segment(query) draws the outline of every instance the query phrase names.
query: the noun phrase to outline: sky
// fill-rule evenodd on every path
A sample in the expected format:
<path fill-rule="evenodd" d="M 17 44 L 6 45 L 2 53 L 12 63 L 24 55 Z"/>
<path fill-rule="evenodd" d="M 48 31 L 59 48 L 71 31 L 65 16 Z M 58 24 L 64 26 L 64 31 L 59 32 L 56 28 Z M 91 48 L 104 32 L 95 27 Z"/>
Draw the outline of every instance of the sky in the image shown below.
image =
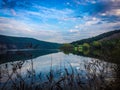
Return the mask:
<path fill-rule="evenodd" d="M 120 29 L 120 0 L 0 0 L 0 33 L 1 35 L 5 35 L 23 37 L 30 37 L 45 41 L 61 43 L 67 43 L 78 40 L 95 36 L 108 31 Z"/>

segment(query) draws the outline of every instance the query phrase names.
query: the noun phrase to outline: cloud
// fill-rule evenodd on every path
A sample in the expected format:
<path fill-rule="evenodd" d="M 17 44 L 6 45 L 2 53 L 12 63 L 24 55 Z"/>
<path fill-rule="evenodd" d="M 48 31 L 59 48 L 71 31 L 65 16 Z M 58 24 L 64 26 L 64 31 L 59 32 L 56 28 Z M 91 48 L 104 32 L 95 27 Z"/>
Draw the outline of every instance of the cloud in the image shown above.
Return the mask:
<path fill-rule="evenodd" d="M 6 0 L 2 1 L 2 5 L 0 0 L 0 34 L 10 35 L 19 36 L 33 37 L 37 39 L 42 40 L 54 42 L 69 42 L 86 38 L 94 36 L 104 32 L 120 28 L 120 22 L 119 24 L 120 18 L 120 0 L 73 0 L 63 1 L 60 5 L 58 1 L 57 1 L 53 3 L 49 2 L 51 3 L 46 4 L 46 1 L 43 1 L 39 2 L 39 0 L 35 1 L 31 0 Z"/>
<path fill-rule="evenodd" d="M 23 1 L 25 0 L 21 1 L 17 1 L 11 0 L 6 1 L 8 0 L 4 0 L 0 6 L 0 10 L 2 10 L 2 13 L 5 15 L 12 16 L 16 16 L 18 18 L 22 18 L 20 17 L 25 18 L 27 18 L 32 19 L 37 18 L 43 21 L 48 21 L 48 19 L 64 20 L 66 20 L 66 18 L 71 17 L 74 12 L 72 9 L 65 8 L 61 10 L 62 9 L 57 9 L 53 7 L 49 8 L 51 7 L 47 7 L 39 5 L 39 3 L 36 3 L 33 1 L 34 2 L 30 1 L 29 3 L 29 0 Z M 6 10 L 5 12 L 3 11 Z"/>
<path fill-rule="evenodd" d="M 82 5 L 80 4 L 85 5 L 89 3 L 95 4 L 96 2 L 96 0 L 72 0 L 78 5 Z"/>
<path fill-rule="evenodd" d="M 93 31 L 97 33 L 97 31 L 101 30 L 99 31 L 105 31 L 114 30 L 115 28 L 113 27 L 119 27 L 116 29 L 119 29 L 120 27 L 120 22 L 108 22 L 97 20 L 99 21 L 86 21 L 85 24 L 83 24 L 75 25 L 75 29 L 77 26 L 77 29 L 84 30 L 88 30 L 90 33 L 91 30 L 95 30 Z"/>
<path fill-rule="evenodd" d="M 70 29 L 69 32 L 72 33 L 78 33 L 80 31 L 76 29 Z"/>
<path fill-rule="evenodd" d="M 23 22 L 15 20 L 15 19 L 1 18 L 0 19 L 0 34 L 7 35 L 20 36 L 20 37 L 23 36 L 28 37 L 34 34 L 35 31 L 33 29 Z"/>
<path fill-rule="evenodd" d="M 38 18 L 43 20 L 47 19 L 45 20 L 50 19 L 65 20 L 65 18 L 67 18 L 71 16 L 72 16 L 72 15 L 74 11 L 71 9 L 66 8 L 61 10 L 60 10 L 53 8 L 49 8 L 41 6 L 35 5 L 31 7 L 37 10 L 27 10 L 25 9 L 17 10 L 17 13 L 14 9 L 10 9 L 12 15 L 10 16 L 14 15 L 19 18 L 20 17 L 26 18 L 24 17 L 31 18 L 31 17 L 34 18 Z M 5 12 L 1 12 L 9 15 L 11 15 Z M 7 12 L 9 12 L 8 10 Z"/>
<path fill-rule="evenodd" d="M 105 32 L 107 32 L 111 30 L 115 30 L 120 29 L 120 22 L 109 22 L 103 21 L 99 18 L 94 18 L 96 17 L 91 18 L 89 17 L 85 17 L 87 18 L 84 24 L 83 23 L 75 25 L 74 28 L 73 28 L 68 31 L 72 33 L 67 33 L 65 38 L 69 38 L 67 40 L 68 42 L 73 41 L 74 41 L 87 38 L 91 37 L 96 36 Z"/>
<path fill-rule="evenodd" d="M 118 16 L 119 18 L 120 14 L 120 0 L 103 0 L 99 3 L 104 3 L 106 6 L 104 10 L 103 11 L 102 13 L 101 11 L 101 15 L 106 16 L 107 15 L 111 15 Z"/>
<path fill-rule="evenodd" d="M 103 13 L 101 13 L 101 16 L 116 16 L 120 17 L 120 9 L 112 9 Z"/>
<path fill-rule="evenodd" d="M 78 25 L 75 25 L 76 30 L 77 29 L 83 27 L 94 26 L 98 24 L 103 22 L 101 18 L 94 17 L 88 16 L 84 16 L 81 20 L 81 22 L 84 22 Z"/>
<path fill-rule="evenodd" d="M 89 26 L 97 24 L 101 22 L 101 20 L 97 18 L 94 17 L 90 20 L 85 22 L 85 26 Z"/>
<path fill-rule="evenodd" d="M 120 0 L 74 0 L 74 2 L 78 2 L 79 6 L 77 7 L 79 11 L 75 17 L 74 15 L 74 18 L 79 19 L 83 18 L 84 16 L 88 16 L 100 18 L 105 21 L 112 22 L 119 20 L 118 18 L 120 18 Z M 94 4 L 91 2 L 95 2 Z M 85 4 L 82 4 L 83 3 Z"/>
<path fill-rule="evenodd" d="M 38 17 L 45 18 L 50 19 L 50 18 L 59 20 L 63 20 L 68 17 L 72 15 L 73 11 L 73 10 L 65 8 L 67 9 L 64 9 L 60 10 L 52 8 L 48 8 L 41 6 L 32 6 L 38 10 L 38 12 L 29 11 L 31 12 L 28 11 L 27 13 L 33 15 L 40 16 Z"/>
<path fill-rule="evenodd" d="M 7 35 L 17 36 L 24 37 L 31 37 L 41 40 L 52 42 L 64 42 L 64 41 L 61 35 L 61 32 L 52 30 L 47 30 L 41 28 L 46 27 L 46 25 L 42 25 L 42 27 L 37 25 L 31 24 L 27 24 L 21 21 L 18 21 L 14 19 L 4 18 L 5 17 L 0 17 L 0 34 Z M 56 36 L 58 37 L 55 37 Z"/>

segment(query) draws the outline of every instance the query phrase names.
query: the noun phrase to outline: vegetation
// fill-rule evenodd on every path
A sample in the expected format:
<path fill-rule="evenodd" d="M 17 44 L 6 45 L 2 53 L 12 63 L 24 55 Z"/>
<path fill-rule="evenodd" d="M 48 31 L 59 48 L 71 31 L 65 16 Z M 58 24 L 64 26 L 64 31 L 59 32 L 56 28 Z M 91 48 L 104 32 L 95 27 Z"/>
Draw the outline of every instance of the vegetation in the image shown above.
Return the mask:
<path fill-rule="evenodd" d="M 2 44 L 9 45 L 5 47 L 9 48 L 7 49 L 11 49 L 10 45 L 12 44 L 12 49 L 14 44 L 15 46 L 13 47 L 18 48 L 26 48 L 26 46 L 31 49 L 38 48 L 43 48 L 50 49 L 61 47 L 60 49 L 64 51 L 67 55 L 68 53 L 79 54 L 77 55 L 82 54 L 88 56 L 96 57 L 100 58 L 104 60 L 111 61 L 117 63 L 117 65 L 115 64 L 111 64 L 103 62 L 105 61 L 94 59 L 90 61 L 86 61 L 82 68 L 75 68 L 70 64 L 69 63 L 70 70 L 64 66 L 64 68 L 62 68 L 54 70 L 52 67 L 52 61 L 51 63 L 50 72 L 46 73 L 39 72 L 39 74 L 34 70 L 33 57 L 35 57 L 32 53 L 28 53 L 28 54 L 31 64 L 30 68 L 25 71 L 27 72 L 23 77 L 22 74 L 22 69 L 26 70 L 25 69 L 23 64 L 27 61 L 20 61 L 12 62 L 10 63 L 11 71 L 10 69 L 8 65 L 9 64 L 4 64 L 2 69 L 1 65 L 0 68 L 0 90 L 50 90 L 119 90 L 120 88 L 120 60 L 119 62 L 120 54 L 120 39 L 106 40 L 101 40 L 100 41 L 101 37 L 113 35 L 112 34 L 120 31 L 117 31 L 113 32 L 102 34 L 103 36 L 100 35 L 91 39 L 87 39 L 83 42 L 84 41 L 80 41 L 80 43 L 64 44 L 61 46 L 60 44 L 50 43 L 28 38 L 17 38 L 17 39 L 12 37 L 8 38 L 8 41 L 6 36 L 1 36 L 0 41 L 1 39 Z M 111 74 L 114 74 L 115 77 L 110 77 Z M 20 55 L 25 53 L 21 53 L 18 52 L 16 53 Z M 2 39 L 6 39 L 5 41 Z"/>
<path fill-rule="evenodd" d="M 30 48 L 35 49 L 58 49 L 61 45 L 62 44 L 48 42 L 37 40 L 32 38 L 20 37 L 14 37 L 8 36 L 0 35 L 0 50 L 4 49 L 2 50 L 11 49 L 32 49 Z"/>
<path fill-rule="evenodd" d="M 114 40 L 100 41 L 95 41 L 91 43 L 85 43 L 82 45 L 74 46 L 74 51 L 70 52 L 75 54 L 79 54 L 83 53 L 84 55 L 94 57 L 99 58 L 103 60 L 109 61 L 110 62 L 119 63 L 120 65 L 120 59 L 119 61 L 120 55 L 120 40 L 116 39 L 118 40 Z"/>
<path fill-rule="evenodd" d="M 99 86 L 100 83 L 99 80 L 97 79 L 98 80 L 94 82 L 96 83 L 94 85 L 96 85 L 97 82 L 98 85 L 98 86 L 96 86 L 95 87 L 94 90 L 99 90 L 99 89 L 104 90 L 119 90 L 120 88 L 120 39 L 118 38 L 119 39 L 108 40 L 98 41 L 94 41 L 90 43 L 76 44 L 75 45 L 73 44 L 74 47 L 72 48 L 74 48 L 72 52 L 71 50 L 71 53 L 79 55 L 83 55 L 91 57 L 100 58 L 101 60 L 105 60 L 109 62 L 112 62 L 117 64 L 117 71 L 115 68 L 115 70 L 117 74 L 116 79 L 114 81 L 108 82 L 110 83 L 106 85 L 104 82 L 106 81 L 103 80 L 102 82 L 105 84 L 102 86 L 101 87 L 102 83 L 99 88 L 97 87 Z M 92 90 L 91 88 L 89 89 L 87 87 L 87 90 Z M 101 70 L 101 74 L 103 75 L 103 73 Z M 95 78 L 97 77 L 95 76 L 94 80 L 97 80 Z M 91 67 L 88 68 L 91 69 Z M 96 65 L 95 62 L 94 64 Z M 97 67 L 100 65 L 96 66 Z M 94 68 L 94 65 L 93 66 Z"/>
<path fill-rule="evenodd" d="M 64 51 L 64 53 L 68 54 L 72 51 L 73 51 L 74 46 L 71 44 L 65 43 L 67 44 L 63 44 L 60 48 L 60 50 Z"/>
<path fill-rule="evenodd" d="M 120 40 L 119 33 L 120 35 L 120 30 L 115 30 L 117 31 L 113 31 L 105 33 L 104 33 L 95 37 L 90 38 L 81 40 L 79 41 L 74 42 L 69 45 L 73 46 L 71 47 L 71 51 L 70 52 L 68 51 L 68 53 L 71 53 L 79 55 L 82 54 L 88 56 L 99 58 L 103 60 L 110 61 L 110 62 L 119 63 L 120 65 L 120 59 L 119 61 L 120 55 Z M 66 53 L 69 48 L 70 47 L 65 46 L 65 47 L 63 46 L 64 47 L 63 50 L 64 51 L 66 51 Z M 67 50 L 64 49 L 68 48 L 67 49 Z M 112 37 L 115 36 L 114 38 Z M 109 37 L 111 38 L 108 38 Z M 106 38 L 108 39 L 105 39 Z"/>
<path fill-rule="evenodd" d="M 107 32 L 94 37 L 86 39 L 84 39 L 77 41 L 71 43 L 71 44 L 76 45 L 78 45 L 86 43 L 92 43 L 92 42 L 100 40 L 110 36 L 114 34 L 116 34 L 120 33 L 120 30 L 115 30 L 113 31 Z M 120 38 L 120 36 L 116 37 L 119 38 Z"/>
<path fill-rule="evenodd" d="M 81 68 L 77 69 L 74 69 L 69 63 L 71 70 L 69 70 L 65 67 L 63 70 L 59 69 L 56 71 L 55 72 L 52 68 L 52 63 L 51 65 L 50 72 L 46 74 L 41 73 L 41 72 L 38 74 L 34 73 L 36 72 L 33 67 L 33 61 L 31 58 L 31 68 L 26 70 L 27 74 L 24 76 L 22 76 L 22 71 L 25 61 L 20 61 L 11 63 L 12 70 L 10 72 L 9 69 L 8 64 L 5 64 L 5 68 L 1 68 L 0 73 L 1 77 L 0 75 L 1 84 L 0 89 L 3 90 L 30 90 L 28 89 L 33 90 L 118 90 L 120 89 L 119 84 L 120 86 L 120 83 L 115 83 L 114 78 L 113 80 L 108 77 L 108 76 L 110 72 L 109 70 L 111 70 L 113 72 L 116 70 L 120 70 L 120 68 L 115 66 L 115 65 L 103 63 L 103 61 L 95 60 L 90 61 L 92 62 L 86 62 L 86 64 L 84 66 L 85 73 L 84 71 L 83 73 Z M 1 76 L 6 76 L 6 79 L 4 79 L 4 77 Z M 43 78 L 44 76 L 45 78 L 45 79 Z M 57 74 L 57 79 L 56 77 Z M 2 81 L 3 79 L 3 83 Z M 32 58 L 32 55 L 31 56 Z"/>

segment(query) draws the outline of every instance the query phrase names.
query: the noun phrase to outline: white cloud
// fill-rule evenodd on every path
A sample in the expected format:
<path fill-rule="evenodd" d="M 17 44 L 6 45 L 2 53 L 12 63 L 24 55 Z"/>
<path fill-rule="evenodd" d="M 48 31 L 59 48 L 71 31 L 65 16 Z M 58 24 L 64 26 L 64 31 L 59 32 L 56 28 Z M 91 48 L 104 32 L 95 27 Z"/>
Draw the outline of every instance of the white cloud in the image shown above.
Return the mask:
<path fill-rule="evenodd" d="M 72 33 L 78 33 L 80 31 L 76 29 L 70 29 L 69 32 Z"/>
<path fill-rule="evenodd" d="M 92 23 L 88 25 L 89 24 L 81 24 L 75 25 L 75 27 L 69 31 L 73 32 L 71 36 L 71 34 L 69 35 L 68 33 L 67 37 L 71 39 L 67 40 L 69 41 L 67 42 L 74 41 L 87 38 L 91 37 L 96 36 L 105 32 L 107 32 L 111 30 L 115 30 L 115 28 L 115 27 L 119 27 L 117 28 L 116 29 L 119 29 L 120 27 L 120 22 L 108 22 L 110 23 L 106 22 L 103 22 L 98 24 Z M 93 18 L 93 23 L 95 19 L 95 21 L 98 19 Z M 75 32 L 77 33 L 74 33 Z"/>
<path fill-rule="evenodd" d="M 86 27 L 91 26 L 93 26 L 101 22 L 102 22 L 100 18 L 92 17 L 85 17 L 82 19 L 84 23 L 78 24 L 80 25 L 75 25 L 76 30 L 77 29 Z"/>
<path fill-rule="evenodd" d="M 53 8 L 48 8 L 41 6 L 34 6 L 34 9 L 35 7 L 38 11 L 37 12 L 33 11 L 28 11 L 24 12 L 30 15 L 34 15 L 42 18 L 47 18 L 47 19 L 51 18 L 60 20 L 64 20 L 64 18 L 66 18 L 72 14 L 73 12 L 73 10 L 66 8 L 62 10 L 60 10 Z"/>
<path fill-rule="evenodd" d="M 118 16 L 119 18 L 120 14 L 120 9 L 112 9 L 103 13 L 101 13 L 101 16 Z"/>
<path fill-rule="evenodd" d="M 12 30 L 12 32 L 18 32 L 16 31 L 21 32 L 29 32 L 27 33 L 31 32 L 31 28 L 27 27 L 29 26 L 24 23 L 19 21 L 18 21 L 14 19 L 2 18 L 0 18 L 0 26 L 1 30 Z"/>
<path fill-rule="evenodd" d="M 110 30 L 114 30 L 114 28 L 112 27 L 119 26 L 120 26 L 120 24 L 119 22 L 113 23 L 114 22 L 109 23 L 106 21 L 102 21 L 101 18 L 90 16 L 85 15 L 83 18 L 79 17 L 74 17 L 73 13 L 74 14 L 75 14 L 73 10 L 67 8 L 62 10 L 57 9 L 53 8 L 49 8 L 41 6 L 32 6 L 38 11 L 26 10 L 19 10 L 16 12 L 14 12 L 16 11 L 11 9 L 12 15 L 14 15 L 14 17 L 4 18 L 5 17 L 0 17 L 0 34 L 4 34 L 9 35 L 18 36 L 33 37 L 42 40 L 53 42 L 69 42 L 74 41 L 78 39 L 79 40 L 85 38 L 91 37 Z M 120 16 L 120 9 L 118 9 L 111 7 L 113 8 L 101 14 L 102 16 L 111 15 Z M 90 2 L 90 0 L 85 0 L 85 2 Z M 92 0 L 91 4 L 92 3 L 97 3 Z M 79 0 L 75 0 L 78 1 L 78 5 L 80 3 Z M 64 29 L 66 33 L 65 35 L 64 33 Z M 6 12 L 7 11 L 3 12 L 6 13 Z M 9 14 L 8 11 L 7 14 Z M 56 22 L 57 19 L 58 22 Z M 53 21 L 53 25 L 52 23 Z M 55 20 L 55 23 L 54 21 Z M 57 23 L 59 24 L 56 24 Z"/>
<path fill-rule="evenodd" d="M 107 31 L 112 30 L 115 28 L 113 27 L 120 26 L 120 22 L 108 22 L 110 23 L 106 22 L 103 22 L 99 24 L 94 24 L 94 20 L 93 23 L 85 24 L 81 24 L 74 26 L 81 30 L 88 30 L 90 33 L 90 30 L 94 30 L 94 32 L 98 33 L 96 32 L 97 30 L 100 31 L 98 30 L 105 31 L 109 30 Z M 87 21 L 86 23 L 88 23 Z M 96 23 L 96 22 L 95 21 L 95 23 Z"/>
<path fill-rule="evenodd" d="M 83 4 L 81 5 L 87 5 L 85 4 L 89 3 L 95 4 L 97 2 L 94 0 L 74 0 L 75 3 L 79 5 Z"/>
<path fill-rule="evenodd" d="M 63 39 L 61 32 L 53 30 L 47 30 L 43 27 L 47 27 L 46 26 L 46 23 L 44 26 L 44 24 L 40 26 L 41 25 L 37 25 L 25 23 L 21 21 L 18 21 L 14 19 L 11 19 L 0 17 L 0 34 L 7 35 L 17 36 L 22 37 L 30 37 L 35 38 L 41 40 L 52 42 L 61 42 L 59 43 L 65 42 Z M 50 26 L 47 28 L 50 28 L 54 26 L 47 25 L 48 26 Z"/>
<path fill-rule="evenodd" d="M 94 17 L 90 20 L 85 22 L 85 26 L 89 26 L 99 23 L 101 20 L 97 18 Z"/>
<path fill-rule="evenodd" d="M 108 14 L 104 13 L 101 13 L 101 16 L 106 16 Z"/>
<path fill-rule="evenodd" d="M 120 16 L 120 9 L 113 9 L 109 12 L 107 13 L 110 15 Z"/>

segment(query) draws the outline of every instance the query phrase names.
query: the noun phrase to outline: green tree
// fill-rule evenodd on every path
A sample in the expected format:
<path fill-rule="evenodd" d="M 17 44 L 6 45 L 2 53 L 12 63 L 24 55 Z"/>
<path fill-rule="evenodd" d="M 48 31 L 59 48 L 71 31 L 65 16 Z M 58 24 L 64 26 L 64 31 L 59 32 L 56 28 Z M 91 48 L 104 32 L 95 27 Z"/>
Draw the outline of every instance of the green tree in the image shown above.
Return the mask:
<path fill-rule="evenodd" d="M 92 47 L 95 49 L 101 49 L 102 44 L 101 43 L 100 41 L 95 41 L 92 43 Z"/>
<path fill-rule="evenodd" d="M 83 50 L 89 50 L 90 46 L 88 43 L 84 43 L 83 46 Z"/>
<path fill-rule="evenodd" d="M 63 44 L 60 48 L 61 50 L 66 51 L 73 51 L 74 47 L 72 44 L 64 43 L 66 44 Z"/>

